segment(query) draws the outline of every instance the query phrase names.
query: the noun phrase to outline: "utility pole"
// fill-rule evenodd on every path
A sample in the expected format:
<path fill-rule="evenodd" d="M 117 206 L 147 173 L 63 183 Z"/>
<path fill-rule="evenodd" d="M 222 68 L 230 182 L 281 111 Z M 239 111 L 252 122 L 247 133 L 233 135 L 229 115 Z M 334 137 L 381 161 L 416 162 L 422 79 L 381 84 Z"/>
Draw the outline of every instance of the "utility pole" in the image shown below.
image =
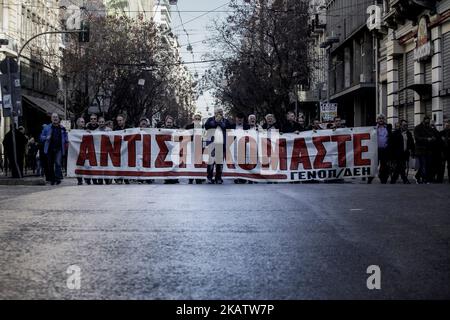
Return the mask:
<path fill-rule="evenodd" d="M 2 86 L 3 104 L 3 109 L 5 110 L 10 109 L 9 113 L 11 126 L 12 147 L 13 159 L 14 163 L 11 165 L 14 165 L 19 178 L 22 178 L 22 173 L 18 165 L 16 137 L 15 133 L 16 127 L 16 116 L 21 114 L 20 98 L 21 100 L 20 87 L 20 82 L 18 74 L 17 76 L 18 66 L 17 64 L 12 58 L 8 57 L 1 62 L 0 68 L 3 74 L 1 81 Z"/>

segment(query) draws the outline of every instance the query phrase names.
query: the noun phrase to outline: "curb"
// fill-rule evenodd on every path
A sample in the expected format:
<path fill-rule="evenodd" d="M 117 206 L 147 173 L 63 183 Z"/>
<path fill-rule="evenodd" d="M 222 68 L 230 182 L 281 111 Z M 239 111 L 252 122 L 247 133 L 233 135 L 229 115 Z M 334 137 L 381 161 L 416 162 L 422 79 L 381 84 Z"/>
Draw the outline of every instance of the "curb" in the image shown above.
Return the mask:
<path fill-rule="evenodd" d="M 0 178 L 0 185 L 7 186 L 45 186 L 46 184 L 45 179 L 41 178 L 26 178 L 22 179 L 4 178 Z"/>

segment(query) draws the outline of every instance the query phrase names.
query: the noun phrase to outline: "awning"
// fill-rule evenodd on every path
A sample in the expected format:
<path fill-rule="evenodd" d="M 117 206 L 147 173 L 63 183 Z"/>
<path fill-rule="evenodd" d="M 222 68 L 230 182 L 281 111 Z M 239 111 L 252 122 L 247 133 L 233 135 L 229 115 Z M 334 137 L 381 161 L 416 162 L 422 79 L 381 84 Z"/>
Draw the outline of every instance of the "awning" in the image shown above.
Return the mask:
<path fill-rule="evenodd" d="M 59 104 L 58 103 L 35 97 L 27 95 L 22 95 L 22 98 L 27 102 L 33 107 L 37 109 L 39 111 L 44 113 L 48 115 L 50 115 L 54 113 L 57 113 L 60 117 L 65 118 L 64 109 L 64 107 Z"/>
<path fill-rule="evenodd" d="M 343 96 L 348 94 L 352 94 L 357 91 L 365 89 L 375 89 L 375 84 L 373 83 L 361 83 L 359 84 L 344 90 L 330 97 L 331 100 L 337 99 Z"/>
<path fill-rule="evenodd" d="M 406 90 L 412 90 L 414 91 L 422 97 L 424 98 L 427 97 L 431 97 L 432 91 L 432 85 L 430 84 L 412 84 L 398 91 L 399 93 Z"/>

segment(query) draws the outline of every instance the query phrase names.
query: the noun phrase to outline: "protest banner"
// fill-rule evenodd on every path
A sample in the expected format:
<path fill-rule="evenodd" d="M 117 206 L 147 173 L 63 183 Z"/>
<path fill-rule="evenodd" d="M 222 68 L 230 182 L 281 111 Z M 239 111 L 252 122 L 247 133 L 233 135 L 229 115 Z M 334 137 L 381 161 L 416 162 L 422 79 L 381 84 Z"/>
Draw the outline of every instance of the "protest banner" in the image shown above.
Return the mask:
<path fill-rule="evenodd" d="M 225 134 L 218 130 L 208 130 L 128 129 L 123 131 L 103 132 L 88 132 L 80 130 L 74 130 L 69 133 L 68 177 L 146 179 L 191 178 L 205 178 L 207 165 L 215 162 L 224 164 L 224 179 L 244 179 L 254 181 L 287 182 L 318 180 L 329 180 L 371 177 L 377 175 L 377 137 L 375 128 L 347 128 L 335 130 L 309 131 L 298 134 L 279 134 L 278 132 L 229 130 Z"/>

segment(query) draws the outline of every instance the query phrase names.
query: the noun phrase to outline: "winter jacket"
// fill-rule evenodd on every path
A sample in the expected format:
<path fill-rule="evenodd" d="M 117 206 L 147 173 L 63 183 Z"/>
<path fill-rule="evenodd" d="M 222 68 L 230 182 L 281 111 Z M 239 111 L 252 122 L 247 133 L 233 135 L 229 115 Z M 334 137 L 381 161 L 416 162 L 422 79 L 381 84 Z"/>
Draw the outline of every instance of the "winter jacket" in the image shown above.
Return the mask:
<path fill-rule="evenodd" d="M 412 133 L 410 131 L 406 131 L 407 140 L 406 145 L 406 149 L 405 151 L 403 131 L 398 129 L 392 133 L 389 144 L 390 146 L 390 151 L 393 159 L 398 160 L 408 160 L 410 157 L 415 155 L 415 145 Z"/>
<path fill-rule="evenodd" d="M 44 143 L 44 152 L 47 156 L 48 154 L 51 141 L 51 137 L 53 124 L 49 124 L 45 126 L 44 127 L 40 136 L 40 140 L 43 145 Z M 61 130 L 61 149 L 63 157 L 65 155 L 68 144 L 68 137 L 67 132 L 64 126 L 60 125 L 59 126 Z"/>
<path fill-rule="evenodd" d="M 419 156 L 431 155 L 433 150 L 433 146 L 434 142 L 428 140 L 431 139 L 437 140 L 436 134 L 434 130 L 431 126 L 427 127 L 422 123 L 415 127 L 414 132 L 414 136 L 416 143 L 416 155 Z"/>

